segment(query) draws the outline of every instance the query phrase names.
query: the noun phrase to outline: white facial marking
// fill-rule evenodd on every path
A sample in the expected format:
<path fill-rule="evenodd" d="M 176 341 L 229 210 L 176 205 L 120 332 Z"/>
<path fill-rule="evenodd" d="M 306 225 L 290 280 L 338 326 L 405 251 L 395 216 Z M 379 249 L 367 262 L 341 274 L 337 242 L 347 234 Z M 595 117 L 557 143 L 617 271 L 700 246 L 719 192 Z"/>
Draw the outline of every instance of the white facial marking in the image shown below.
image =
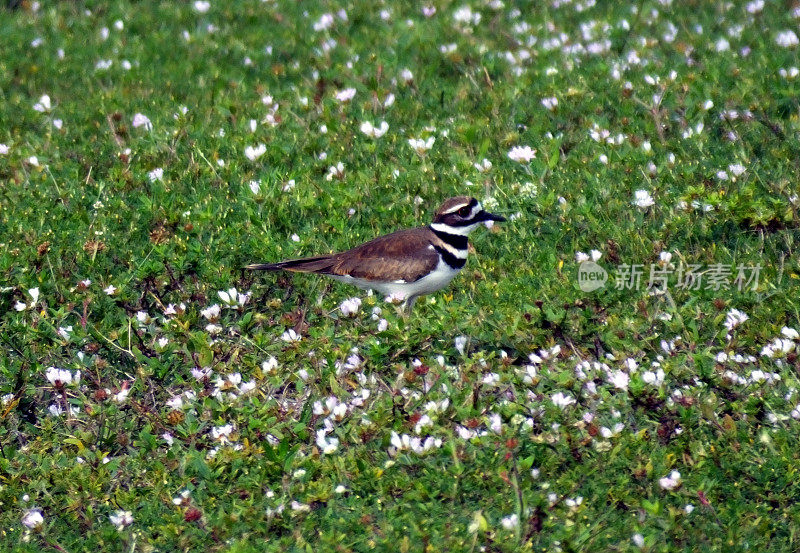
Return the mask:
<path fill-rule="evenodd" d="M 466 236 L 480 224 L 478 223 L 474 223 L 470 225 L 465 226 L 455 227 L 442 223 L 431 223 L 431 228 L 437 231 L 453 235 Z"/>
<path fill-rule="evenodd" d="M 460 209 L 470 204 L 467 202 L 465 203 L 459 204 L 444 212 L 444 214 L 449 214 L 457 212 Z"/>

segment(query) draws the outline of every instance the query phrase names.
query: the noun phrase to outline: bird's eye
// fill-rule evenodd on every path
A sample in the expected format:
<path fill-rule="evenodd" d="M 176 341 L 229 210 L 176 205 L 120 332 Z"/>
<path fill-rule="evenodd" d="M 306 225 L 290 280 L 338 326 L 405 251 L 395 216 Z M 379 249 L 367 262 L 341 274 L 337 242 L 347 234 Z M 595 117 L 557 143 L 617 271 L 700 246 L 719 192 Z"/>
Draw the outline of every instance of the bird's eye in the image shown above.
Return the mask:
<path fill-rule="evenodd" d="M 468 206 L 464 206 L 457 211 L 457 213 L 460 217 L 465 218 L 469 216 L 471 212 L 471 208 Z"/>

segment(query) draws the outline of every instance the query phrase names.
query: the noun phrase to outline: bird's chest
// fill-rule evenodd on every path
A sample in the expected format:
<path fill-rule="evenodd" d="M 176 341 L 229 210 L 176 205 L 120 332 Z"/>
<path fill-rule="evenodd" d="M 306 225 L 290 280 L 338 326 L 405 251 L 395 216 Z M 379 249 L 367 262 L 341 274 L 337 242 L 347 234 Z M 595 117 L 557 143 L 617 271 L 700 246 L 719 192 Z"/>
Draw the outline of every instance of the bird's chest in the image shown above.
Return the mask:
<path fill-rule="evenodd" d="M 404 290 L 408 296 L 413 296 L 435 292 L 447 286 L 460 271 L 460 268 L 453 268 L 441 259 L 433 271 L 414 282 L 405 284 L 406 289 Z"/>

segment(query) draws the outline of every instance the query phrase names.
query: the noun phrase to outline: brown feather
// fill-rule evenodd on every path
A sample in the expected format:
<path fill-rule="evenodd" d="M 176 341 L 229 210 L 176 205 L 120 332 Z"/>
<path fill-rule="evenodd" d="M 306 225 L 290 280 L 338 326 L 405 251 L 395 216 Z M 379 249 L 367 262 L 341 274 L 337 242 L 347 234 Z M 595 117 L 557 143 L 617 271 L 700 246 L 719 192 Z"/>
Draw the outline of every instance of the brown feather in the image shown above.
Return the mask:
<path fill-rule="evenodd" d="M 334 255 L 335 261 L 328 274 L 343 275 L 370 280 L 403 280 L 407 282 L 414 282 L 434 270 L 439 261 L 439 254 L 430 247 L 436 238 L 427 226 L 399 231 L 375 239 L 351 250 Z"/>
<path fill-rule="evenodd" d="M 271 271 L 286 270 L 296 272 L 306 272 L 323 273 L 333 265 L 335 258 L 335 254 L 326 256 L 317 256 L 306 258 L 288 260 L 271 264 L 255 264 L 244 267 L 251 270 L 264 270 Z"/>

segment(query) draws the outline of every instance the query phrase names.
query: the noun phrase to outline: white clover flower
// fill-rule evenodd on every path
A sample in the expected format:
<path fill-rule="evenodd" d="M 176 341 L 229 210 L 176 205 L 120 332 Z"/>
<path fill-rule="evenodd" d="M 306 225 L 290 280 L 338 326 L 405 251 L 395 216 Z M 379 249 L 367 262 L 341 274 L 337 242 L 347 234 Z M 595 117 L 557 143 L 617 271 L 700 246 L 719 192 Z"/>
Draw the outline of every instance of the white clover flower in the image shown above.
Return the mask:
<path fill-rule="evenodd" d="M 235 286 L 226 291 L 218 291 L 218 297 L 226 304 L 231 307 L 242 307 L 249 301 L 251 294 L 238 292 Z"/>
<path fill-rule="evenodd" d="M 739 164 L 732 164 L 728 166 L 728 171 L 732 174 L 737 177 L 744 173 L 746 169 L 743 165 Z"/>
<path fill-rule="evenodd" d="M 316 431 L 316 443 L 322 453 L 328 455 L 334 453 L 338 449 L 339 443 L 338 438 L 332 437 L 327 437 L 328 430 L 321 429 Z"/>
<path fill-rule="evenodd" d="M 576 400 L 568 394 L 561 392 L 557 392 L 551 395 L 551 400 L 558 408 L 564 409 L 570 405 L 575 404 Z"/>
<path fill-rule="evenodd" d="M 720 52 L 724 52 L 730 50 L 730 43 L 725 37 L 720 37 L 714 44 L 715 51 Z"/>
<path fill-rule="evenodd" d="M 110 521 L 116 527 L 119 532 L 123 531 L 125 527 L 131 525 L 134 520 L 131 512 L 129 511 L 119 510 L 108 516 Z"/>
<path fill-rule="evenodd" d="M 153 126 L 149 118 L 145 115 L 140 113 L 136 113 L 133 118 L 132 125 L 134 128 L 143 127 L 149 131 L 153 129 Z"/>
<path fill-rule="evenodd" d="M 765 383 L 771 384 L 781 380 L 780 374 L 775 373 L 771 373 L 757 369 L 752 371 L 751 372 L 749 380 L 752 383 L 767 382 Z"/>
<path fill-rule="evenodd" d="M 404 68 L 400 73 L 400 77 L 403 81 L 403 82 L 407 84 L 413 81 L 414 77 L 412 72 L 407 68 Z"/>
<path fill-rule="evenodd" d="M 191 374 L 193 378 L 198 381 L 202 381 L 210 377 L 212 373 L 211 367 L 204 367 L 199 369 L 194 367 L 191 371 Z"/>
<path fill-rule="evenodd" d="M 261 184 L 259 181 L 253 180 L 249 182 L 249 187 L 251 191 L 254 195 L 258 195 L 260 192 Z"/>
<path fill-rule="evenodd" d="M 800 40 L 793 30 L 785 30 L 780 32 L 776 36 L 775 41 L 779 46 L 787 48 L 796 46 L 800 44 Z"/>
<path fill-rule="evenodd" d="M 679 471 L 674 470 L 667 476 L 659 479 L 659 483 L 660 487 L 666 490 L 673 490 L 680 486 L 681 482 L 681 475 Z"/>
<path fill-rule="evenodd" d="M 462 355 L 464 355 L 465 347 L 467 340 L 467 336 L 460 335 L 455 338 L 454 343 L 456 350 Z"/>
<path fill-rule="evenodd" d="M 492 386 L 496 385 L 500 380 L 500 375 L 496 373 L 487 373 L 483 378 L 481 382 L 487 385 Z"/>
<path fill-rule="evenodd" d="M 337 92 L 334 97 L 339 101 L 343 103 L 348 102 L 355 96 L 356 92 L 356 88 L 347 88 Z"/>
<path fill-rule="evenodd" d="M 352 297 L 345 300 L 341 303 L 339 307 L 341 312 L 343 316 L 348 317 L 354 317 L 358 312 L 362 302 L 360 298 L 356 297 Z"/>
<path fill-rule="evenodd" d="M 624 423 L 617 423 L 611 428 L 605 427 L 601 427 L 600 433 L 604 438 L 608 439 L 619 435 L 624 428 Z"/>
<path fill-rule="evenodd" d="M 390 441 L 395 452 L 406 450 L 410 450 L 418 454 L 422 454 L 434 448 L 440 448 L 443 443 L 441 439 L 428 436 L 424 440 L 416 436 L 412 437 L 406 434 L 399 435 L 394 431 L 392 431 Z M 392 453 L 391 448 L 389 453 Z"/>
<path fill-rule="evenodd" d="M 211 428 L 211 434 L 213 439 L 218 440 L 224 443 L 228 441 L 230 436 L 234 431 L 234 427 L 231 423 L 224 425 Z"/>
<path fill-rule="evenodd" d="M 485 173 L 489 171 L 492 167 L 492 162 L 485 158 L 481 162 L 473 163 L 473 167 L 481 173 Z"/>
<path fill-rule="evenodd" d="M 642 189 L 635 191 L 633 204 L 640 208 L 644 209 L 651 206 L 655 204 L 654 200 L 648 191 Z"/>
<path fill-rule="evenodd" d="M 57 334 L 65 340 L 69 340 L 71 335 L 72 330 L 73 332 L 73 325 L 69 325 L 64 327 L 59 327 L 57 331 Z"/>
<path fill-rule="evenodd" d="M 615 388 L 627 391 L 630 380 L 630 378 L 628 374 L 622 371 L 613 371 L 608 374 L 608 380 Z"/>
<path fill-rule="evenodd" d="M 34 104 L 33 109 L 38 112 L 42 112 L 42 113 L 50 111 L 52 107 L 51 100 L 49 95 L 45 94 L 40 97 L 38 103 Z"/>
<path fill-rule="evenodd" d="M 431 149 L 435 141 L 435 137 L 432 136 L 426 139 L 418 139 L 412 138 L 408 139 L 409 145 L 415 150 L 417 154 L 422 155 Z"/>
<path fill-rule="evenodd" d="M 245 155 L 250 161 L 254 161 L 263 155 L 266 151 L 266 147 L 263 143 L 256 146 L 247 146 L 245 149 Z"/>
<path fill-rule="evenodd" d="M 388 303 L 399 304 L 406 300 L 405 294 L 401 292 L 394 292 L 385 297 L 385 301 Z"/>
<path fill-rule="evenodd" d="M 374 138 L 380 138 L 388 131 L 389 127 L 388 123 L 386 121 L 382 121 L 376 128 L 371 121 L 366 121 L 361 124 L 360 128 L 361 132 L 369 137 Z"/>
<path fill-rule="evenodd" d="M 175 396 L 168 399 L 165 403 L 165 405 L 174 410 L 181 410 L 184 406 L 183 400 L 181 396 Z"/>
<path fill-rule="evenodd" d="M 736 309 L 732 309 L 727 313 L 724 325 L 730 332 L 734 328 L 743 323 L 749 319 L 748 315 Z"/>
<path fill-rule="evenodd" d="M 271 355 L 267 360 L 263 361 L 261 366 L 262 370 L 265 374 L 269 374 L 274 373 L 278 366 L 278 362 L 276 358 Z"/>
<path fill-rule="evenodd" d="M 148 175 L 149 180 L 152 182 L 159 180 L 163 181 L 163 169 L 161 168 L 156 168 L 149 172 Z"/>
<path fill-rule="evenodd" d="M 7 155 L 9 152 L 9 147 L 5 144 L 0 143 L 0 155 Z"/>
<path fill-rule="evenodd" d="M 469 5 L 464 5 L 456 10 L 453 15 L 453 18 L 456 23 L 477 25 L 481 21 L 482 15 L 477 12 L 473 12 Z"/>
<path fill-rule="evenodd" d="M 493 413 L 489 413 L 489 428 L 496 434 L 501 434 L 502 430 L 502 420 L 499 414 Z"/>
<path fill-rule="evenodd" d="M 527 145 L 525 146 L 516 146 L 511 149 L 507 154 L 510 159 L 519 163 L 530 163 L 536 156 L 536 150 Z"/>
<path fill-rule="evenodd" d="M 209 10 L 211 5 L 209 1 L 205 0 L 196 0 L 193 5 L 194 10 L 199 13 L 207 13 Z"/>
<path fill-rule="evenodd" d="M 302 336 L 293 329 L 290 328 L 282 334 L 281 339 L 286 342 L 291 343 L 298 342 L 302 340 Z"/>
<path fill-rule="evenodd" d="M 59 387 L 66 386 L 72 384 L 79 384 L 81 375 L 80 371 L 76 371 L 75 376 L 67 369 L 61 369 L 54 367 L 49 367 L 45 374 L 46 379 L 54 386 Z"/>
<path fill-rule="evenodd" d="M 781 330 L 781 334 L 786 338 L 790 340 L 800 340 L 800 333 L 793 328 L 784 326 Z"/>
<path fill-rule="evenodd" d="M 30 529 L 34 530 L 39 528 L 43 526 L 44 519 L 40 510 L 36 509 L 32 509 L 27 511 L 26 511 L 21 520 L 22 525 Z"/>
<path fill-rule="evenodd" d="M 659 368 L 655 371 L 646 371 L 642 373 L 642 380 L 646 383 L 658 387 L 663 383 L 665 376 L 664 370 L 661 368 Z"/>
<path fill-rule="evenodd" d="M 326 181 L 332 181 L 333 178 L 342 179 L 344 176 L 344 166 L 342 162 L 338 162 L 337 164 L 329 167 L 326 176 Z"/>
<path fill-rule="evenodd" d="M 635 545 L 640 548 L 643 548 L 645 544 L 644 538 L 641 533 L 636 533 L 631 538 L 634 544 Z"/>
<path fill-rule="evenodd" d="M 556 97 L 548 97 L 541 100 L 541 104 L 548 110 L 553 111 L 558 105 L 558 101 Z"/>
<path fill-rule="evenodd" d="M 120 405 L 124 404 L 127 400 L 130 390 L 129 388 L 122 388 L 119 392 L 111 396 L 112 401 Z"/>
<path fill-rule="evenodd" d="M 508 516 L 502 518 L 500 522 L 502 527 L 507 530 L 513 530 L 518 527 L 519 523 L 519 516 L 515 513 Z"/>
<path fill-rule="evenodd" d="M 779 75 L 786 79 L 793 79 L 800 75 L 800 70 L 797 66 L 793 66 L 788 69 L 782 68 L 779 69 Z"/>
<path fill-rule="evenodd" d="M 201 311 L 201 315 L 205 318 L 210 320 L 214 320 L 218 318 L 221 312 L 221 308 L 217 303 L 202 310 Z"/>
<path fill-rule="evenodd" d="M 318 32 L 326 30 L 330 28 L 335 22 L 334 17 L 331 13 L 323 13 L 320 17 L 313 25 L 313 29 Z"/>

